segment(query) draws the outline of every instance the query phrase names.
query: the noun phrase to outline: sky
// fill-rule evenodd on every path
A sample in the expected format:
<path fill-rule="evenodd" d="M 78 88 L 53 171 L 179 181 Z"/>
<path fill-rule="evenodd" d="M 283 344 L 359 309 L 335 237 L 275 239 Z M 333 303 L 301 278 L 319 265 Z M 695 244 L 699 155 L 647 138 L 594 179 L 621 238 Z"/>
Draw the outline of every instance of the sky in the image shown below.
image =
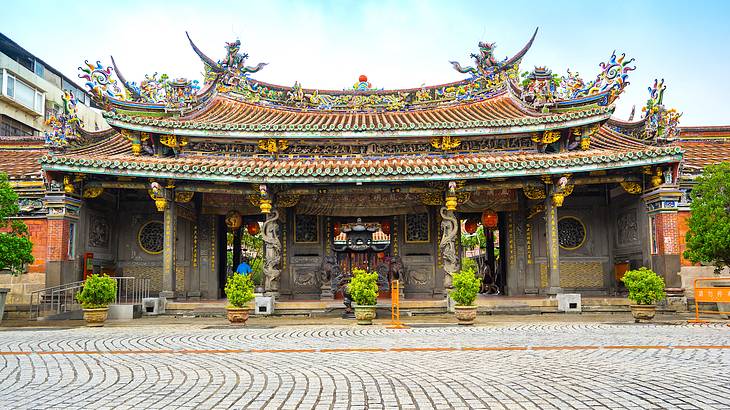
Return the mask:
<path fill-rule="evenodd" d="M 72 79 L 77 79 L 77 67 L 87 59 L 109 65 L 112 54 L 127 80 L 138 82 L 153 72 L 201 80 L 202 64 L 187 42 L 185 30 L 206 54 L 216 60 L 225 56 L 224 41 L 242 40 L 241 50 L 249 54 L 248 64 L 270 63 L 253 77 L 264 82 L 290 86 L 297 80 L 306 88 L 327 89 L 350 89 L 361 73 L 367 75 L 374 88 L 409 88 L 461 80 L 466 77 L 452 69 L 449 60 L 472 66 L 470 54 L 478 52 L 478 41 L 496 42 L 496 58 L 508 57 L 520 50 L 537 26 L 540 32 L 521 65 L 521 72 L 543 65 L 564 76 L 568 67 L 589 81 L 599 73 L 599 63 L 608 59 L 613 51 L 635 58 L 636 70 L 629 74 L 630 84 L 618 101 L 615 117 L 626 119 L 635 104 L 638 117 L 654 78 L 665 78 L 664 104 L 684 113 L 680 123 L 685 126 L 730 124 L 730 81 L 727 76 L 730 59 L 730 1 L 626 1 L 550 0 L 528 1 L 405 0 L 245 1 L 121 1 L 91 2 L 23 0 L 3 0 L 0 31 L 38 57 Z"/>

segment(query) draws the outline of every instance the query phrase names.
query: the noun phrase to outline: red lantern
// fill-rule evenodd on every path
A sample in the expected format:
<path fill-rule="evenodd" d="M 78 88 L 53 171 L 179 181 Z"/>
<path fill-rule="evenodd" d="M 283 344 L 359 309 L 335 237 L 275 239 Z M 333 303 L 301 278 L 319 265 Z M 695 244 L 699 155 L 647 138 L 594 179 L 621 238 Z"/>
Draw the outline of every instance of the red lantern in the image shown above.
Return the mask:
<path fill-rule="evenodd" d="M 481 219 L 482 225 L 486 228 L 491 230 L 496 228 L 498 223 L 498 216 L 496 212 L 492 210 L 486 210 L 481 214 Z"/>
<path fill-rule="evenodd" d="M 473 234 L 476 232 L 478 225 L 478 221 L 470 218 L 465 223 L 464 227 L 465 231 L 469 234 Z"/>
<path fill-rule="evenodd" d="M 385 221 L 381 223 L 381 230 L 384 234 L 389 235 L 390 235 L 391 229 L 391 224 L 389 221 Z"/>
<path fill-rule="evenodd" d="M 260 232 L 260 226 L 258 222 L 256 221 L 252 221 L 247 224 L 247 231 L 249 235 L 254 236 Z"/>
<path fill-rule="evenodd" d="M 340 223 L 335 223 L 333 226 L 333 232 L 335 237 L 339 236 L 341 232 L 341 230 Z"/>

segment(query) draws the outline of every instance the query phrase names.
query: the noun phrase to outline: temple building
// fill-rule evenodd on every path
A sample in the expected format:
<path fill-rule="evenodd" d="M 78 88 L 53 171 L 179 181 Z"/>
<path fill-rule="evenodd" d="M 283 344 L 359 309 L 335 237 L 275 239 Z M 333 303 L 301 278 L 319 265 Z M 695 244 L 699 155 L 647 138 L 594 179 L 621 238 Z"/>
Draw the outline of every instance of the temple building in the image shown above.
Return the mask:
<path fill-rule="evenodd" d="M 471 66 L 450 62 L 465 78 L 459 82 L 409 89 L 385 90 L 374 88 L 364 74 L 347 90 L 327 90 L 270 84 L 259 80 L 266 64 L 248 66 L 239 41 L 226 44 L 222 60 L 213 59 L 189 40 L 205 69 L 203 82 L 153 75 L 138 83 L 126 80 L 113 58 L 110 65 L 86 63 L 81 74 L 111 129 L 91 132 L 78 121 L 73 99 L 43 141 L 36 141 L 33 149 L 4 145 L 0 151 L 0 171 L 8 172 L 19 188 L 25 180 L 43 181 L 43 191 L 19 192 L 38 207 L 24 208 L 26 216 L 45 219 L 43 254 L 47 287 L 83 279 L 84 268 L 132 277 L 149 278 L 153 292 L 177 300 L 222 299 L 225 277 L 241 258 L 240 245 L 228 261 L 229 233 L 240 243 L 241 230 L 251 226 L 263 238 L 263 291 L 282 301 L 334 298 L 354 267 L 378 271 L 382 291 L 393 278 L 401 279 L 406 299 L 443 299 L 463 259 L 461 236 L 482 224 L 488 241 L 487 285 L 497 293 L 510 296 L 558 294 L 615 295 L 623 271 L 647 265 L 664 277 L 669 288 L 682 288 L 682 267 L 691 265 L 681 257 L 689 191 L 694 177 L 708 163 L 730 159 L 730 127 L 680 128 L 680 113 L 664 106 L 664 81 L 654 82 L 645 110 L 627 122 L 612 118 L 615 104 L 628 83 L 634 60 L 614 53 L 598 66 L 595 78 L 585 80 L 570 71 L 563 77 L 542 66 L 521 74 L 519 64 L 534 42 L 537 30 L 522 49 L 505 58 L 496 57 L 494 44 L 480 42 Z"/>

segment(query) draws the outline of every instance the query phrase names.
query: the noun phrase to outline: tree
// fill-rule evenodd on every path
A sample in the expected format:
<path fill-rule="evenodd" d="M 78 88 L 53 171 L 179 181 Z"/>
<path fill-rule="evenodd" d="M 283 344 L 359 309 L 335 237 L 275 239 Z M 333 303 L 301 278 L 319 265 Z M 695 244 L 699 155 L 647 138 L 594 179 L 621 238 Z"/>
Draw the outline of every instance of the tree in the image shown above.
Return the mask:
<path fill-rule="evenodd" d="M 21 220 L 11 219 L 19 214 L 18 196 L 12 188 L 6 174 L 0 172 L 0 232 L 0 266 L 0 270 L 7 270 L 16 275 L 22 273 L 25 265 L 33 262 L 32 247 L 27 226 Z"/>
<path fill-rule="evenodd" d="M 715 267 L 715 272 L 719 273 L 725 266 L 730 266 L 730 161 L 706 167 L 702 175 L 698 177 L 697 184 L 693 189 L 691 195 L 691 214 L 688 222 L 689 230 L 686 236 L 687 249 L 684 253 L 684 257 L 696 263 L 701 262 L 712 263 Z"/>

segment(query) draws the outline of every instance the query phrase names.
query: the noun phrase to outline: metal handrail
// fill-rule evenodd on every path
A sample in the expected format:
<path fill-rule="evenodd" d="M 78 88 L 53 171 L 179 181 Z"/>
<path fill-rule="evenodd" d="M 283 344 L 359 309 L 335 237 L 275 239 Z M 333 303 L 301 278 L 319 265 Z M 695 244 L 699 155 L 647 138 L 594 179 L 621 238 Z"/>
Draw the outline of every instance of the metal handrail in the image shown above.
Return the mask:
<path fill-rule="evenodd" d="M 29 306 L 30 320 L 40 317 L 42 312 L 48 312 L 57 314 L 80 309 L 80 305 L 76 300 L 76 294 L 83 289 L 84 281 L 78 281 L 70 283 L 42 289 L 31 292 Z M 117 290 L 113 304 L 138 304 L 142 303 L 142 299 L 149 297 L 150 291 L 150 278 L 122 277 L 112 277 L 117 283 Z"/>

